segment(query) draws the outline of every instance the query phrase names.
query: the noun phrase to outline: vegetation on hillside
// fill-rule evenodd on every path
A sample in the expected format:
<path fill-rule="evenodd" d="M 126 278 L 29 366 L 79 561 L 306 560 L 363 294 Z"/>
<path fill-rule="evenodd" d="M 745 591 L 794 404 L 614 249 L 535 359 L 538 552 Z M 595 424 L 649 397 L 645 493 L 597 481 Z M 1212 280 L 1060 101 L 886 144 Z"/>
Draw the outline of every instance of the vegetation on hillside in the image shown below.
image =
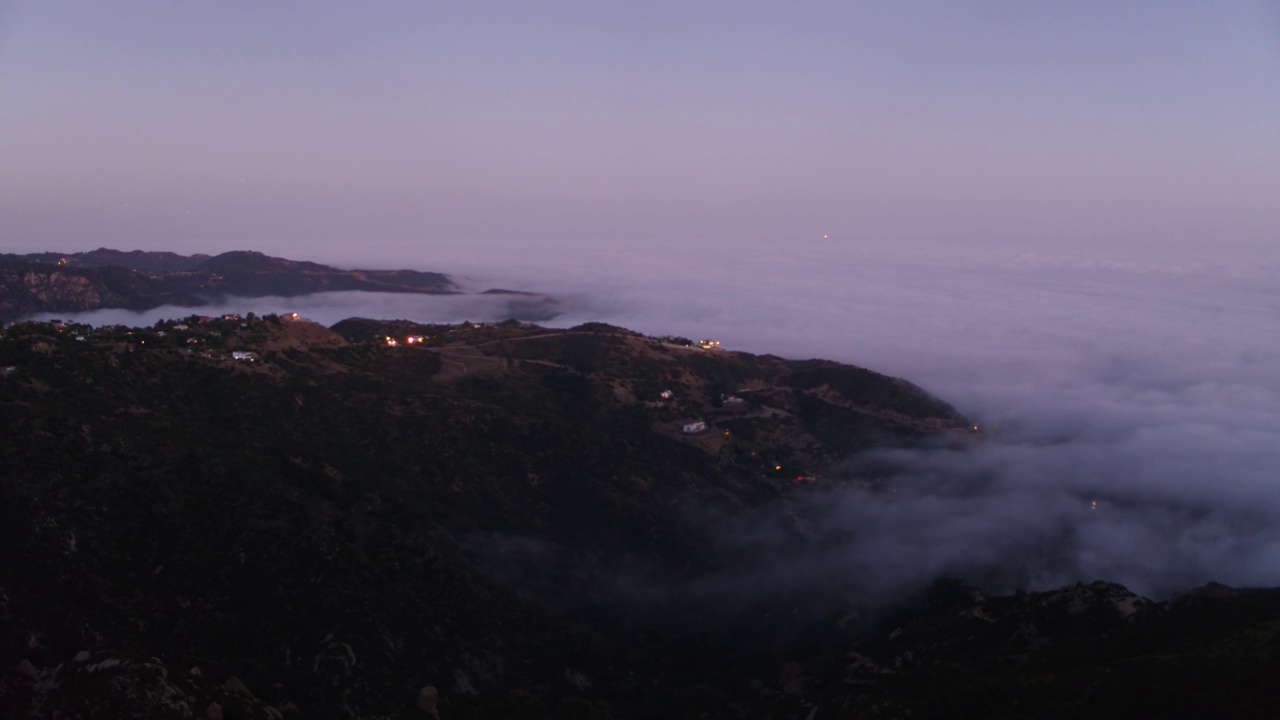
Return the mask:
<path fill-rule="evenodd" d="M 703 349 L 600 324 L 555 330 L 519 323 L 444 325 L 353 319 L 325 328 L 297 317 L 192 316 L 138 329 L 57 323 L 11 323 L 0 339 L 0 671 L 0 715 L 7 717 L 582 717 L 948 717 L 1092 713 L 1098 701 L 1123 709 L 1122 683 L 1148 689 L 1204 671 L 1240 699 L 1229 707 L 1241 717 L 1272 698 L 1263 679 L 1276 669 L 1279 614 L 1273 594 L 1240 594 L 1167 605 L 1144 602 L 1114 585 L 992 599 L 946 582 L 890 614 L 854 620 L 790 595 L 737 602 L 678 590 L 737 562 L 692 514 L 803 506 L 792 502 L 839 481 L 825 471 L 850 452 L 887 445 L 973 441 L 968 419 L 908 383 L 858 368 Z M 782 530 L 805 539 L 803 516 Z"/>

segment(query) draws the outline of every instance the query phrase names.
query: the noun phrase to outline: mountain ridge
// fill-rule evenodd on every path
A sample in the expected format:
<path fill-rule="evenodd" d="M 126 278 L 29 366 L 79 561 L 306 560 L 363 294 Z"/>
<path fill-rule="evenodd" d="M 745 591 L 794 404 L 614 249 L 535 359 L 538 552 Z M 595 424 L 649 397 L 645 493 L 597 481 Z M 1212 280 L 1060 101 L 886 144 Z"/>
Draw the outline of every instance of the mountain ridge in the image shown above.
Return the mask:
<path fill-rule="evenodd" d="M 445 295 L 462 293 L 452 279 L 443 273 L 408 270 L 345 270 L 307 261 L 295 261 L 254 251 L 232 251 L 213 256 L 200 254 L 185 256 L 169 252 L 121 251 L 103 248 L 83 253 L 0 254 L 0 320 L 9 320 L 44 312 L 81 312 L 107 308 L 145 310 L 167 305 L 195 307 L 228 297 L 299 296 L 322 292 L 353 291 Z"/>

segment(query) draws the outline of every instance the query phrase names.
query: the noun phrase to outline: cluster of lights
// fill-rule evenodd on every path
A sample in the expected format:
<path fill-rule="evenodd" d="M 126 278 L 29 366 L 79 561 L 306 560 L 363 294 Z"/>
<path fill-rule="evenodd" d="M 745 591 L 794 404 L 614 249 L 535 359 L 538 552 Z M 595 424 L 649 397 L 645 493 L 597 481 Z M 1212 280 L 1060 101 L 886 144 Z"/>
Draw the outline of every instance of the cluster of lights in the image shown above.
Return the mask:
<path fill-rule="evenodd" d="M 422 344 L 425 340 L 424 336 L 418 335 L 412 335 L 410 336 L 406 336 L 403 341 L 406 345 Z M 401 341 L 390 336 L 384 336 L 384 342 L 387 346 L 394 347 L 399 345 Z"/>

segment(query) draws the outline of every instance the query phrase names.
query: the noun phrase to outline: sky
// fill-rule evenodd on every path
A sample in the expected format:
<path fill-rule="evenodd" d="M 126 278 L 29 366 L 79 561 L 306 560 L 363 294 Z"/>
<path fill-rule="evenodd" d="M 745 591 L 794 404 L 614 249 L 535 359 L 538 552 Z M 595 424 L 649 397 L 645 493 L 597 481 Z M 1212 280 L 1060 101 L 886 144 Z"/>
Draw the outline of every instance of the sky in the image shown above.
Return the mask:
<path fill-rule="evenodd" d="M 912 380 L 983 424 L 984 443 L 968 451 L 914 450 L 848 460 L 848 474 L 871 462 L 894 468 L 898 493 L 891 504 L 841 484 L 806 510 L 822 543 L 798 553 L 774 531 L 793 508 L 763 508 L 761 516 L 694 519 L 761 562 L 740 576 L 701 578 L 695 592 L 740 596 L 746 588 L 814 589 L 832 577 L 863 578 L 866 594 L 891 597 L 947 572 L 1008 589 L 1106 578 L 1158 598 L 1205 582 L 1280 586 L 1280 28 L 1280 7 L 1270 2 L 548 3 L 0 3 L 0 252 L 75 251 L 104 247 L 213 253 L 240 248 L 351 267 L 405 267 L 451 273 L 467 288 L 507 287 L 549 293 L 563 311 L 555 326 L 600 320 L 648 333 L 718 338 L 728 349 L 840 360 Z M 502 319 L 502 300 L 337 293 L 307 298 L 228 299 L 226 311 L 297 312 L 326 324 L 351 316 L 443 321 Z M 164 307 L 141 315 L 105 310 L 82 320 L 142 324 L 191 311 Z M 655 577 L 641 577 L 654 593 L 675 592 Z"/>
<path fill-rule="evenodd" d="M 83 250 L 100 246 L 199 252 L 252 248 L 287 256 L 319 255 L 394 265 L 402 257 L 513 240 L 550 252 L 592 245 L 677 240 L 730 248 L 743 241 L 791 242 L 829 235 L 845 242 L 1000 248 L 1249 249 L 1273 244 L 1280 216 L 1280 8 L 1267 0 L 1216 2 L 744 2 L 590 2 L 174 3 L 0 2 L 0 251 Z"/>

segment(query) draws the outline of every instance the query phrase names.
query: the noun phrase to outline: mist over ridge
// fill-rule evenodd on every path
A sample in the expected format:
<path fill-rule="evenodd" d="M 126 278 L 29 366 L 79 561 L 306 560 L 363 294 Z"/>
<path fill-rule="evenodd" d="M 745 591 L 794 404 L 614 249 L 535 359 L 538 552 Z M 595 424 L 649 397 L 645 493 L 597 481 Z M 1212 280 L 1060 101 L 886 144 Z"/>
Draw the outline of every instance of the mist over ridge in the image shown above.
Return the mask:
<path fill-rule="evenodd" d="M 769 586 L 782 573 L 789 588 L 818 587 L 835 574 L 871 578 L 867 590 L 893 595 L 946 572 L 1004 587 L 1048 588 L 1077 580 L 1108 579 L 1159 597 L 1213 580 L 1237 585 L 1276 585 L 1280 577 L 1280 401 L 1280 341 L 1274 333 L 1274 308 L 1280 307 L 1280 276 L 1273 258 L 1197 260 L 1170 255 L 1115 260 L 1068 254 L 1011 256 L 897 252 L 809 242 L 729 253 L 706 250 L 681 258 L 652 253 L 633 262 L 626 253 L 582 275 L 564 323 L 592 317 L 646 331 L 717 337 L 728 347 L 798 358 L 820 356 L 864 366 L 917 382 L 981 421 L 988 441 L 971 450 L 891 451 L 852 463 L 879 461 L 894 467 L 897 494 L 891 502 L 848 487 L 814 504 L 828 508 L 818 534 L 840 541 L 787 558 L 747 540 L 761 561 L 754 576 L 722 580 L 736 588 Z"/>
<path fill-rule="evenodd" d="M 1105 260 L 1065 255 L 949 255 L 806 241 L 781 245 L 751 244 L 727 252 L 719 245 L 660 243 L 634 248 L 599 247 L 545 254 L 512 243 L 478 252 L 474 247 L 392 264 L 448 272 L 467 290 L 508 287 L 554 295 L 561 314 L 542 323 L 562 327 L 600 320 L 647 333 L 713 337 L 729 348 L 794 358 L 824 357 L 907 378 L 981 421 L 986 441 L 971 450 L 895 451 L 849 462 L 889 464 L 897 491 L 891 502 L 852 486 L 823 499 L 818 531 L 841 541 L 804 552 L 805 574 L 789 570 L 785 547 L 768 547 L 770 533 L 739 540 L 763 560 L 741 577 L 704 580 L 728 587 L 819 584 L 833 572 L 876 578 L 867 591 L 894 594 L 946 572 L 1006 587 L 1046 588 L 1068 582 L 1104 578 L 1152 595 L 1165 595 L 1213 580 L 1242 586 L 1280 583 L 1280 374 L 1280 341 L 1274 332 L 1274 308 L 1280 307 L 1280 272 L 1274 262 Z M 227 311 L 297 311 L 326 325 L 353 316 L 442 321 L 498 319 L 507 308 L 493 297 L 438 298 L 331 292 L 309 297 L 228 301 Z M 93 322 L 148 322 L 189 311 L 163 308 L 140 315 L 105 310 L 81 318 Z M 748 532 L 734 520 L 724 532 Z"/>

